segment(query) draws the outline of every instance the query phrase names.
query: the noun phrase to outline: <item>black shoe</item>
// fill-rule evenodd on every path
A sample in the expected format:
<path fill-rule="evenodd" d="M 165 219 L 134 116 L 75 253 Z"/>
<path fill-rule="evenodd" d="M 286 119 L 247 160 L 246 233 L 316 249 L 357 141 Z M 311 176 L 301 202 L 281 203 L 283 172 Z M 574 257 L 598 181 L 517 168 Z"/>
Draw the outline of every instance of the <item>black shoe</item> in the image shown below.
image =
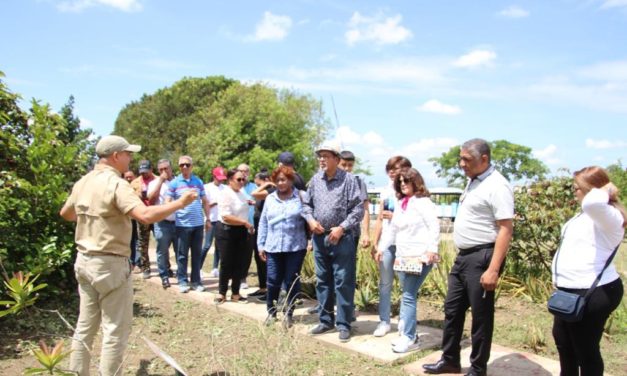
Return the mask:
<path fill-rule="evenodd" d="M 311 307 L 307 309 L 307 313 L 310 314 L 318 314 L 320 312 L 320 308 L 319 304 L 315 304 L 317 305 Z"/>
<path fill-rule="evenodd" d="M 254 297 L 259 297 L 266 294 L 266 292 L 261 290 L 262 289 L 259 289 L 254 292 L 247 295 L 247 296 Z"/>
<path fill-rule="evenodd" d="M 286 330 L 292 327 L 293 325 L 293 317 L 289 315 L 285 317 L 283 324 Z"/>
<path fill-rule="evenodd" d="M 349 341 L 350 339 L 350 330 L 346 329 L 340 329 L 339 332 L 339 340 L 344 343 Z"/>
<path fill-rule="evenodd" d="M 461 366 L 458 364 L 450 364 L 445 361 L 441 359 L 438 362 L 429 364 L 423 364 L 422 366 L 426 373 L 431 374 L 454 373 L 461 373 Z"/>
<path fill-rule="evenodd" d="M 465 376 L 487 376 L 487 372 L 481 372 L 474 370 L 471 369 Z"/>
<path fill-rule="evenodd" d="M 316 335 L 324 333 L 330 331 L 334 329 L 335 328 L 327 326 L 324 324 L 318 324 L 318 325 L 312 328 L 309 332 L 309 334 L 314 335 Z"/>
<path fill-rule="evenodd" d="M 168 277 L 172 277 L 171 278 L 175 277 L 175 273 L 170 269 L 168 271 Z"/>
<path fill-rule="evenodd" d="M 264 293 L 263 295 L 259 295 L 254 298 L 260 302 L 266 302 L 267 298 L 267 295 Z M 250 295 L 251 294 L 247 295 L 250 296 Z"/>
<path fill-rule="evenodd" d="M 170 283 L 168 278 L 163 278 L 162 281 L 162 285 L 163 289 L 167 289 L 167 288 L 171 287 Z"/>

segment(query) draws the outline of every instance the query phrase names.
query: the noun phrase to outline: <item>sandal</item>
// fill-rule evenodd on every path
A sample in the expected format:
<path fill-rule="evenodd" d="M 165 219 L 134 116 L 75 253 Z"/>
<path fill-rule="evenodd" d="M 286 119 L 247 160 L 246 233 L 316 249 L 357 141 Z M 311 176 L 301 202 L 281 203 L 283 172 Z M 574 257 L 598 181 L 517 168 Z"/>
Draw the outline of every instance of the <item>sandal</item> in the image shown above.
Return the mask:
<path fill-rule="evenodd" d="M 248 303 L 248 301 L 246 297 L 244 297 L 240 296 L 239 298 L 235 299 L 231 298 L 231 302 L 240 303 L 244 304 Z"/>
<path fill-rule="evenodd" d="M 226 301 L 225 297 L 221 296 L 218 296 L 214 298 L 214 302 L 216 305 L 224 303 Z"/>

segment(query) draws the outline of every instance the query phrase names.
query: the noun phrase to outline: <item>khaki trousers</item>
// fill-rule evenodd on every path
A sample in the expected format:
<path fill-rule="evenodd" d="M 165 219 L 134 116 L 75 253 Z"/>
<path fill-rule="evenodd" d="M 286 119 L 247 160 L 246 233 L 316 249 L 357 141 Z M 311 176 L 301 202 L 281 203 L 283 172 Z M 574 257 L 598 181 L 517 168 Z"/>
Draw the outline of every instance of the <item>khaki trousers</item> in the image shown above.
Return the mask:
<path fill-rule="evenodd" d="M 75 274 L 79 285 L 80 309 L 78 320 L 72 343 L 72 352 L 70 358 L 70 370 L 77 372 L 81 376 L 89 375 L 90 360 L 93 341 L 98 329 L 102 327 L 102 347 L 100 359 L 100 372 L 102 376 L 122 375 L 123 371 L 121 366 L 131 329 L 132 317 L 133 291 L 131 273 L 131 265 L 128 258 L 111 255 L 87 255 L 78 253 L 75 265 Z"/>

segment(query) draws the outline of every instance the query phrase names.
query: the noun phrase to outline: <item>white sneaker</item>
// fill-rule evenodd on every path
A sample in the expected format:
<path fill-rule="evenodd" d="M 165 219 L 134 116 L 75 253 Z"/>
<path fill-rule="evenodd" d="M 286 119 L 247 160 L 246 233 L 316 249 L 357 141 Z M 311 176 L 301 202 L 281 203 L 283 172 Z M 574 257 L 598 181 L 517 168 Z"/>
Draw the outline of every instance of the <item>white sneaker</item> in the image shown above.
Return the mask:
<path fill-rule="evenodd" d="M 217 278 L 219 275 L 219 270 L 216 268 L 214 268 L 211 272 L 210 276 L 214 278 Z"/>
<path fill-rule="evenodd" d="M 381 321 L 378 325 L 373 334 L 376 337 L 382 337 L 386 335 L 387 333 L 391 331 L 391 327 L 390 324 L 386 323 L 385 321 Z"/>
<path fill-rule="evenodd" d="M 398 353 L 404 353 L 418 350 L 420 346 L 420 342 L 417 336 L 415 340 L 411 340 L 410 338 L 403 335 L 398 339 L 394 341 L 395 343 L 392 348 L 393 352 Z"/>
<path fill-rule="evenodd" d="M 249 287 L 247 283 L 245 282 L 241 282 L 240 287 L 242 289 L 248 289 Z"/>

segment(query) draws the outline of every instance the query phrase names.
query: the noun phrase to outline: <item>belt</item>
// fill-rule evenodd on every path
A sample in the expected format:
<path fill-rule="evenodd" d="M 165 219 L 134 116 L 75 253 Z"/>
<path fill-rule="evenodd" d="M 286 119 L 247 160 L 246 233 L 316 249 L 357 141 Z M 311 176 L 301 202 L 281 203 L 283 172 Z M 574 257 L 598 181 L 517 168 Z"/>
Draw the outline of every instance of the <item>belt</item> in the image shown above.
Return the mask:
<path fill-rule="evenodd" d="M 494 248 L 495 244 L 496 243 L 488 243 L 486 244 L 482 244 L 469 248 L 463 249 L 459 249 L 459 254 L 464 255 L 472 253 L 481 250 L 489 248 Z"/>
<path fill-rule="evenodd" d="M 106 252 L 102 252 L 98 251 L 96 252 L 92 252 L 86 253 L 82 252 L 78 252 L 79 255 L 87 257 L 97 257 L 108 256 L 106 257 L 112 256 L 124 258 L 129 258 L 128 256 L 112 253 Z"/>
<path fill-rule="evenodd" d="M 170 223 L 174 223 L 177 221 L 173 220 L 169 220 L 165 219 L 162 221 Z"/>

